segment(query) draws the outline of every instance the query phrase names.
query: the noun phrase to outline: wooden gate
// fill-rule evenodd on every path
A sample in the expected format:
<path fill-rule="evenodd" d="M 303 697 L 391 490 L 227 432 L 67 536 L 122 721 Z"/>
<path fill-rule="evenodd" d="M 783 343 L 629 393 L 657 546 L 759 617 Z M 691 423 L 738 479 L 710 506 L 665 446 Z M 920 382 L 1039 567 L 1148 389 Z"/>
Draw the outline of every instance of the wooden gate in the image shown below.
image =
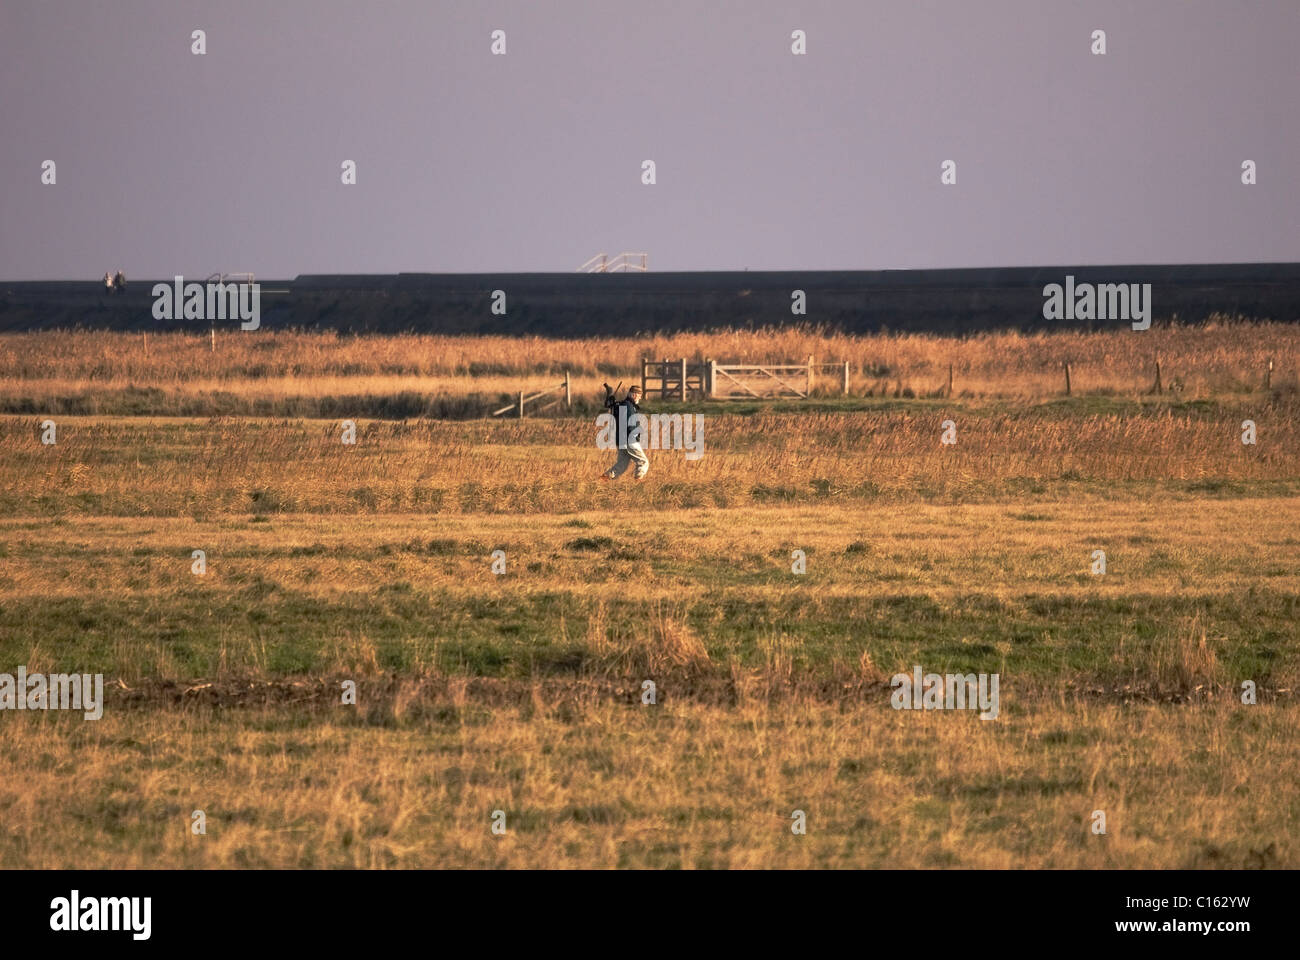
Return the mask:
<path fill-rule="evenodd" d="M 721 365 L 714 362 L 713 367 L 714 399 L 733 399 L 747 397 L 766 399 L 790 397 L 795 398 L 806 398 L 811 388 L 811 367 L 806 364 L 776 365 Z"/>
<path fill-rule="evenodd" d="M 689 362 L 684 358 L 677 360 L 665 360 L 655 361 L 642 359 L 641 389 L 643 398 L 648 399 L 653 397 L 662 400 L 677 400 L 683 402 L 689 398 L 701 399 L 711 394 L 708 378 L 712 361 Z"/>
<path fill-rule="evenodd" d="M 812 394 L 818 371 L 830 369 L 839 381 L 842 394 L 848 395 L 850 366 L 848 361 L 818 364 L 812 356 L 806 363 L 780 364 L 721 364 L 713 360 L 689 361 L 685 358 L 641 361 L 641 395 L 646 399 L 685 401 L 689 399 L 734 399 L 755 398 L 759 399 L 806 398 Z"/>

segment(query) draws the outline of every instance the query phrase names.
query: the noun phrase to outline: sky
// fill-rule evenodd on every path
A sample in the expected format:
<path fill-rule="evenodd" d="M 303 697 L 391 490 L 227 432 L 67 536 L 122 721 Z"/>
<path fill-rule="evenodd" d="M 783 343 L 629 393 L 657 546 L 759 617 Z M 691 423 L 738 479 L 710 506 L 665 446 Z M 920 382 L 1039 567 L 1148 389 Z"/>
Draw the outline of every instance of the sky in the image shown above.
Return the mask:
<path fill-rule="evenodd" d="M 1295 0 L 894 0 L 619 1 L 171 0 L 0 0 L 0 279 L 95 279 L 116 268 L 137 279 L 248 271 L 269 279 L 317 273 L 572 271 L 597 253 L 645 252 L 652 271 L 857 269 L 1300 261 L 1300 3 Z M 206 31 L 206 54 L 191 53 L 193 30 Z M 807 54 L 792 54 L 792 31 L 805 31 Z M 1242 161 L 1255 161 L 1257 184 L 1242 184 Z M 505 31 L 506 54 L 492 55 L 492 31 Z M 956 184 L 940 183 L 943 161 L 955 161 Z M 1090 52 L 1097 29 L 1106 31 L 1106 55 Z M 345 160 L 356 162 L 356 184 L 341 183 Z M 655 184 L 642 183 L 643 160 L 655 161 Z M 44 161 L 55 161 L 55 184 L 41 183 Z"/>

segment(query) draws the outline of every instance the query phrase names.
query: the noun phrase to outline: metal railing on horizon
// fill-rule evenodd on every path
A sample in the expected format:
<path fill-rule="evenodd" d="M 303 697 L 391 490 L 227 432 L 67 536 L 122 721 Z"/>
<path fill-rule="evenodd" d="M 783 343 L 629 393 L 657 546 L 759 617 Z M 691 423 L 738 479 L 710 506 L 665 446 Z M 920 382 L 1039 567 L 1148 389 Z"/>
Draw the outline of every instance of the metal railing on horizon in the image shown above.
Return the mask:
<path fill-rule="evenodd" d="M 576 272 L 594 273 L 631 272 L 648 272 L 648 253 L 623 252 L 612 258 L 604 253 L 597 254 L 584 263 Z"/>

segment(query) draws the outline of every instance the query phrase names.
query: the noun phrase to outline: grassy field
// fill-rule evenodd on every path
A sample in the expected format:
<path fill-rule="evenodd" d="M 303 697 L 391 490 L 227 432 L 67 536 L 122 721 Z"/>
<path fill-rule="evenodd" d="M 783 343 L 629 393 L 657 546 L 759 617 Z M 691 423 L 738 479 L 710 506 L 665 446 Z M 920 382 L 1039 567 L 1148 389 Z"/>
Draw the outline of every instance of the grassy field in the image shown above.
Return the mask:
<path fill-rule="evenodd" d="M 0 337 L 0 671 L 104 673 L 108 700 L 103 720 L 52 712 L 0 712 L 0 866 L 1292 867 L 1299 865 L 1300 457 L 1292 327 L 1230 324 L 1188 330 L 1025 338 L 837 338 L 806 331 L 572 344 L 398 338 L 332 343 L 305 335 L 249 340 L 207 364 L 189 354 L 196 337 L 151 338 L 147 362 L 138 336 L 78 333 Z M 646 482 L 597 483 L 612 455 L 595 448 L 594 387 L 648 355 L 740 357 L 747 359 L 854 358 L 852 395 L 789 403 L 674 406 L 704 415 L 705 457 L 655 451 Z M 510 421 L 375 418 L 373 404 L 406 394 L 462 411 L 568 367 L 585 380 L 575 415 Z M 999 673 L 1001 712 L 891 710 L 889 677 L 919 664 L 928 672 Z M 1150 395 L 1144 365 L 1158 344 L 1169 391 Z M 1055 385 L 1063 355 L 1087 372 L 1067 399 Z M 961 370 L 955 397 L 934 396 L 950 361 Z M 243 413 L 264 402 L 267 417 L 203 408 L 218 394 Z M 358 444 L 341 444 L 339 418 L 358 419 Z M 189 833 L 192 810 L 208 814 L 207 836 Z M 57 422 L 57 444 L 39 442 L 45 418 Z M 957 444 L 939 444 L 945 419 L 957 423 Z M 807 813 L 807 835 L 790 832 L 794 809 Z M 1093 810 L 1106 811 L 1107 835 L 1091 833 Z M 1257 423 L 1258 443 L 1240 443 L 1245 419 Z M 492 811 L 505 811 L 506 835 L 490 832 Z M 1241 703 L 1242 682 L 1256 684 L 1258 704 Z M 1106 573 L 1092 574 L 1093 550 L 1106 551 Z M 357 705 L 340 702 L 347 680 L 357 683 Z M 192 551 L 206 551 L 206 572 L 192 573 Z M 642 704 L 643 681 L 654 680 L 657 703 Z M 506 573 L 491 572 L 494 550 L 505 551 Z M 1269 390 L 1259 375 L 1276 358 Z"/>
<path fill-rule="evenodd" d="M 1131 398 L 1152 389 L 1159 361 L 1163 388 L 1182 399 L 1262 394 L 1265 387 L 1294 396 L 1299 388 L 1300 327 L 1226 319 L 1196 327 L 1162 323 L 1136 337 L 1131 331 L 1024 335 L 1013 331 L 954 338 L 919 334 L 851 336 L 810 327 L 580 340 L 416 335 L 350 337 L 332 333 L 260 332 L 219 334 L 214 345 L 206 333 L 149 335 L 75 330 L 0 336 L 0 413 L 21 414 L 415 418 L 474 419 L 507 403 L 522 390 L 533 392 L 556 386 L 566 371 L 571 375 L 578 412 L 597 413 L 601 381 L 639 381 L 641 359 L 682 358 L 730 363 L 850 362 L 850 397 L 937 398 L 945 396 L 950 365 L 955 399 L 1043 400 L 1064 393 L 1064 364 L 1069 362 L 1074 395 Z M 813 388 L 819 398 L 839 395 L 842 375 L 830 370 Z"/>
<path fill-rule="evenodd" d="M 1177 707 L 1045 700 L 988 724 L 963 714 L 897 712 L 866 703 L 839 707 L 820 703 L 629 706 L 594 701 L 483 706 L 453 692 L 428 714 L 411 708 L 382 717 L 309 717 L 286 709 L 114 711 L 96 724 L 64 716 L 9 718 L 0 761 L 1 857 L 6 866 L 155 867 L 722 867 L 1263 868 L 1296 864 L 1296 786 L 1300 765 L 1293 709 L 1277 705 Z M 207 835 L 195 837 L 187 828 L 194 808 L 208 813 Z M 1096 808 L 1107 811 L 1107 834 L 1093 835 L 1090 818 Z M 795 809 L 807 813 L 807 835 L 790 831 Z M 490 833 L 493 810 L 505 811 L 506 834 Z"/>

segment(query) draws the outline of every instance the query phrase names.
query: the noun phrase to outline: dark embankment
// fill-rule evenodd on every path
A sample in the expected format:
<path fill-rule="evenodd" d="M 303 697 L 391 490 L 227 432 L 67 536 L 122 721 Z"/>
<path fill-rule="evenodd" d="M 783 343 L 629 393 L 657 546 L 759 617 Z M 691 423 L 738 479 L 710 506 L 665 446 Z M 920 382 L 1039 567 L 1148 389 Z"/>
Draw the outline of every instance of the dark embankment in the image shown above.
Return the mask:
<path fill-rule="evenodd" d="M 1300 264 L 1232 264 L 1216 265 L 967 269 L 906 271 L 726 272 L 619 274 L 463 274 L 303 275 L 291 281 L 262 280 L 262 326 L 269 329 L 330 329 L 348 333 L 518 334 L 563 337 L 777 326 L 799 321 L 846 332 L 901 331 L 956 333 L 1003 328 L 1027 329 L 1102 328 L 1125 325 L 1123 320 L 1044 320 L 1043 287 L 1073 274 L 1077 283 L 1150 283 L 1154 318 L 1196 323 L 1216 313 L 1288 322 L 1300 321 Z M 98 281 L 0 282 L 0 331 L 82 328 L 128 330 L 207 329 L 208 320 L 160 320 L 153 317 L 153 280 L 132 280 L 124 294 L 109 295 Z M 802 318 L 791 315 L 792 290 L 805 291 L 808 313 Z M 506 293 L 506 315 L 492 314 L 494 290 Z"/>

